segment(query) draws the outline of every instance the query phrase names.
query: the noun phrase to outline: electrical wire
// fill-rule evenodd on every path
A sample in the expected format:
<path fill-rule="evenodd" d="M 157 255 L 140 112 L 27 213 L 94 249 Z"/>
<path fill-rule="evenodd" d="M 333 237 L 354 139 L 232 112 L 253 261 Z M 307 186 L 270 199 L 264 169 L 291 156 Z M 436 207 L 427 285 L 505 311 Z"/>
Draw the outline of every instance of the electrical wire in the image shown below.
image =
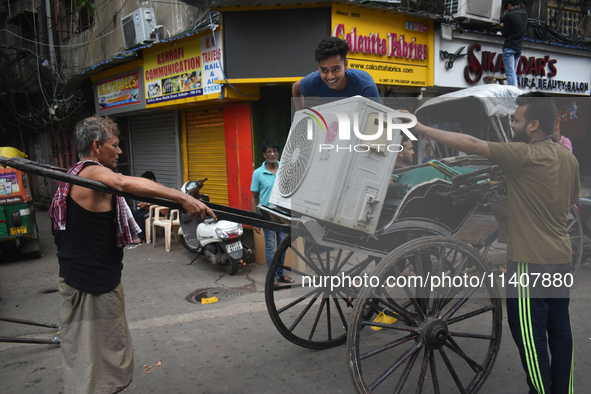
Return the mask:
<path fill-rule="evenodd" d="M 557 31 L 551 27 L 546 23 L 538 19 L 528 19 L 528 24 L 532 26 L 537 36 L 541 38 L 544 42 L 558 42 L 563 44 L 575 46 L 579 45 L 588 49 L 591 48 L 591 39 L 587 38 L 576 38 L 568 36 Z"/>
<path fill-rule="evenodd" d="M 35 49 L 36 57 L 35 55 L 36 63 L 36 69 L 39 79 L 38 83 L 39 83 L 41 93 L 44 100 L 46 104 L 48 109 L 50 109 L 50 105 L 45 94 L 43 90 L 43 87 L 41 83 L 40 70 L 39 58 L 38 53 L 38 47 L 39 46 L 35 45 Z M 34 30 L 35 36 L 36 38 L 37 34 L 36 23 L 33 23 Z M 31 5 L 34 10 L 34 5 L 33 0 L 31 0 Z"/>

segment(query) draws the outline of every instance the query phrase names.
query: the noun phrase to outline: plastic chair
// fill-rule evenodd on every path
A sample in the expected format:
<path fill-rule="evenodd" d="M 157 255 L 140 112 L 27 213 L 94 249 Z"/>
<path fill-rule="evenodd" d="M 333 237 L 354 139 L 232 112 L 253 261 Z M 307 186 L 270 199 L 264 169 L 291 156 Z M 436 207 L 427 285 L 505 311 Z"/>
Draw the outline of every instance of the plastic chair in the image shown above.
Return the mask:
<path fill-rule="evenodd" d="M 150 205 L 149 210 L 149 214 L 148 218 L 145 219 L 145 237 L 146 243 L 150 243 L 151 242 L 152 224 L 155 216 L 154 211 L 155 213 L 156 208 L 160 208 L 162 206 L 154 205 Z"/>
<path fill-rule="evenodd" d="M 179 210 L 171 210 L 169 218 L 166 218 L 166 215 L 161 212 L 169 208 L 160 206 L 155 209 L 155 214 L 154 219 L 152 223 L 152 229 L 151 233 L 153 245 L 155 248 L 156 238 L 156 227 L 163 227 L 165 232 L 165 243 L 166 251 L 169 252 L 170 250 L 171 237 L 173 236 L 173 227 L 178 228 L 180 225 Z M 179 240 L 178 239 L 178 232 L 174 232 L 175 239 Z"/>

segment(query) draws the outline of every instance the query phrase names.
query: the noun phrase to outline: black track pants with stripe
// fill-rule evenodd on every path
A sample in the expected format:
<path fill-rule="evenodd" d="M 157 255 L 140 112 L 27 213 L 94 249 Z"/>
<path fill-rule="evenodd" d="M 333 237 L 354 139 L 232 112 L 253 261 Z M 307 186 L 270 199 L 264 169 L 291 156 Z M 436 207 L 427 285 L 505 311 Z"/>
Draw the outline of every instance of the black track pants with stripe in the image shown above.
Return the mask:
<path fill-rule="evenodd" d="M 516 280 L 521 286 L 507 283 L 507 317 L 513 338 L 518 348 L 522 364 L 526 374 L 530 394 L 566 394 L 573 393 L 573 343 L 569 312 L 569 288 L 563 283 L 571 279 L 568 275 L 571 269 L 571 264 L 555 265 L 547 265 L 507 262 L 507 281 Z M 564 286 L 556 288 L 560 281 Z"/>

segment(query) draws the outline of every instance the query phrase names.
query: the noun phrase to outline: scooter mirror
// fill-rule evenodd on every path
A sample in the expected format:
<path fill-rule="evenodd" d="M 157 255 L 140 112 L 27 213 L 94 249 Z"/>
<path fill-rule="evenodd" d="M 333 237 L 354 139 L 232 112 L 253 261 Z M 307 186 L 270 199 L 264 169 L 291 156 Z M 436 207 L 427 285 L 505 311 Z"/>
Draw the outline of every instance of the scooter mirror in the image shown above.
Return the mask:
<path fill-rule="evenodd" d="M 195 181 L 189 181 L 187 184 L 186 188 L 187 194 L 191 195 L 191 196 L 195 197 L 195 194 L 198 193 L 200 188 L 199 187 L 198 183 Z"/>

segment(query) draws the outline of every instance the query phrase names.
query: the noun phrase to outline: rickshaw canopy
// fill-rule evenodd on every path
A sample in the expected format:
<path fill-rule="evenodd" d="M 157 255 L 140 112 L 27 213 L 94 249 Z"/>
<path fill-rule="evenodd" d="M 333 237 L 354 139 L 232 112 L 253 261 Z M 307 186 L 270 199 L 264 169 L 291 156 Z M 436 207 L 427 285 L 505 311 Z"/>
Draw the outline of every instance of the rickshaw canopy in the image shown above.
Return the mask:
<path fill-rule="evenodd" d="M 486 116 L 490 117 L 493 116 L 503 117 L 512 115 L 517 107 L 516 102 L 516 98 L 523 92 L 516 87 L 508 85 L 486 84 L 460 90 L 458 91 L 446 94 L 430 99 L 419 107 L 416 111 L 417 116 L 424 115 L 428 115 L 429 110 L 438 104 L 445 102 L 452 102 L 459 108 L 464 108 L 461 101 L 475 101 L 479 102 Z"/>

